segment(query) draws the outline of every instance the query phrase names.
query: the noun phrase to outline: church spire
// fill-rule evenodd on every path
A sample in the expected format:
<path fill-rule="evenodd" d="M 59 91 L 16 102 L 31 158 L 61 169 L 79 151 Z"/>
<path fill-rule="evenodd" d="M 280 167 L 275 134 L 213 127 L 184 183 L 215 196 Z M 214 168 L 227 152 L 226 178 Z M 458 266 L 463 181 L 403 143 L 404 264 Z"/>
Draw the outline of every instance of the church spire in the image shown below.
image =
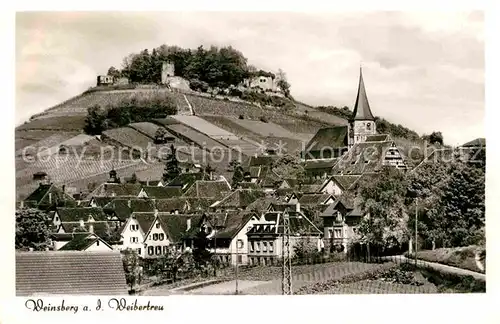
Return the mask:
<path fill-rule="evenodd" d="M 360 65 L 360 73 L 358 91 L 356 100 L 352 117 L 351 120 L 374 120 L 369 104 L 367 97 L 363 79 L 362 72 L 362 68 Z"/>

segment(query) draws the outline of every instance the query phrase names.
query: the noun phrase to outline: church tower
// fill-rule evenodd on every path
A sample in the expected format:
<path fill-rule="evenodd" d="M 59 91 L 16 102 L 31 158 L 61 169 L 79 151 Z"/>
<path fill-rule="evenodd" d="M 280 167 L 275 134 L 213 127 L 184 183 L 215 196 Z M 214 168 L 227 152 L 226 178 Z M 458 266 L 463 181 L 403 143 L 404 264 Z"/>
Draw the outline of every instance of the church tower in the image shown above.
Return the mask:
<path fill-rule="evenodd" d="M 349 148 L 353 146 L 354 144 L 365 141 L 367 136 L 376 134 L 376 126 L 374 118 L 369 105 L 364 84 L 362 73 L 362 69 L 360 67 L 360 73 L 358 89 L 357 96 L 352 116 L 349 122 Z"/>

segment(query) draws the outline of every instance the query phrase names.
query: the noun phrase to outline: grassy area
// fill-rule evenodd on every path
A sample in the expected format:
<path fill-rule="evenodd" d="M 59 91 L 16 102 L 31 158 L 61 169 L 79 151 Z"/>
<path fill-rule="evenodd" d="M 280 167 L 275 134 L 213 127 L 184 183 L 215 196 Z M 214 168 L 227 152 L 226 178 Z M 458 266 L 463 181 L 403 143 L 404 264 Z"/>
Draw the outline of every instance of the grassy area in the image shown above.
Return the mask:
<path fill-rule="evenodd" d="M 477 264 L 475 259 L 476 255 L 476 251 L 485 251 L 485 247 L 473 246 L 466 247 L 443 248 L 432 250 L 425 250 L 417 252 L 417 258 L 425 261 L 434 262 L 442 264 L 478 272 L 485 273 L 485 269 L 480 269 Z M 408 256 L 414 258 L 414 253 Z"/>
<path fill-rule="evenodd" d="M 419 269 L 419 270 L 427 280 L 436 286 L 439 293 L 482 293 L 486 292 L 486 282 L 482 280 L 477 280 L 471 276 L 467 276 L 455 274 L 450 273 L 431 268 L 427 268 L 423 269 Z"/>

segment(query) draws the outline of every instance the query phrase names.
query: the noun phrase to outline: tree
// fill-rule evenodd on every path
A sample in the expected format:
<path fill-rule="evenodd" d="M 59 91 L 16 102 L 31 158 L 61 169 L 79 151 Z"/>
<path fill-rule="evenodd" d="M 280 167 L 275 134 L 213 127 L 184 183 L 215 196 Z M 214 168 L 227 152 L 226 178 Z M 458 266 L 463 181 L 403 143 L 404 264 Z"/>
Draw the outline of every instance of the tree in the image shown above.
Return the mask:
<path fill-rule="evenodd" d="M 203 174 L 203 179 L 207 179 L 212 180 L 213 178 L 213 173 L 217 170 L 214 168 L 209 164 L 207 164 L 207 165 L 203 170 L 204 176 Z"/>
<path fill-rule="evenodd" d="M 385 248 L 393 248 L 399 246 L 408 239 L 408 231 L 407 226 L 408 220 L 408 216 L 405 203 L 407 190 L 407 183 L 403 173 L 398 169 L 390 167 L 384 167 L 381 173 L 375 177 L 365 178 L 360 185 L 360 206 L 367 216 L 362 219 L 359 226 L 359 242 L 371 245 L 376 245 Z"/>
<path fill-rule="evenodd" d="M 128 183 L 134 184 L 138 182 L 138 179 L 136 173 L 133 173 L 131 177 L 130 176 L 130 180 L 129 178 L 127 182 Z"/>
<path fill-rule="evenodd" d="M 170 153 L 168 154 L 167 159 L 166 165 L 163 176 L 163 181 L 168 182 L 172 180 L 180 174 L 181 172 L 176 154 L 176 150 L 174 146 L 172 144 L 170 148 Z"/>
<path fill-rule="evenodd" d="M 162 127 L 160 127 L 156 130 L 155 135 L 155 143 L 158 144 L 162 144 L 166 142 L 166 137 L 167 133 L 165 129 Z"/>
<path fill-rule="evenodd" d="M 87 134 L 94 135 L 100 135 L 103 131 L 107 129 L 106 116 L 106 112 L 99 105 L 95 105 L 87 108 L 87 115 L 85 119 L 85 123 L 84 130 Z"/>
<path fill-rule="evenodd" d="M 232 186 L 233 188 L 237 188 L 240 183 L 244 180 L 244 171 L 242 166 L 240 162 L 236 160 L 234 160 L 230 162 L 230 166 L 232 167 L 233 173 L 232 182 Z"/>
<path fill-rule="evenodd" d="M 108 69 L 107 75 L 109 76 L 113 76 L 114 79 L 117 79 L 121 77 L 121 74 L 119 70 L 112 66 Z"/>
<path fill-rule="evenodd" d="M 285 97 L 289 97 L 290 95 L 290 89 L 291 85 L 289 84 L 287 80 L 286 75 L 283 70 L 279 69 L 278 71 L 277 80 L 277 85 L 281 90 L 285 96 Z"/>
<path fill-rule="evenodd" d="M 130 286 L 130 290 L 134 290 L 135 286 L 141 283 L 142 279 L 142 267 L 140 266 L 140 262 L 138 254 L 133 249 L 127 248 L 123 253 L 122 260 L 126 278 L 126 283 Z"/>
<path fill-rule="evenodd" d="M 16 249 L 25 250 L 32 248 L 37 251 L 44 251 L 50 244 L 50 233 L 49 229 L 51 220 L 48 214 L 40 210 L 39 209 L 28 209 L 16 210 L 16 224 L 15 245 Z"/>
<path fill-rule="evenodd" d="M 430 144 L 436 144 L 443 145 L 443 136 L 441 132 L 433 132 L 429 135 L 425 135 L 423 136 L 424 140 L 428 140 Z"/>
<path fill-rule="evenodd" d="M 207 238 L 207 234 L 204 227 L 197 232 L 193 244 L 193 256 L 196 267 L 203 269 L 210 263 L 212 254 L 208 251 L 209 241 Z"/>

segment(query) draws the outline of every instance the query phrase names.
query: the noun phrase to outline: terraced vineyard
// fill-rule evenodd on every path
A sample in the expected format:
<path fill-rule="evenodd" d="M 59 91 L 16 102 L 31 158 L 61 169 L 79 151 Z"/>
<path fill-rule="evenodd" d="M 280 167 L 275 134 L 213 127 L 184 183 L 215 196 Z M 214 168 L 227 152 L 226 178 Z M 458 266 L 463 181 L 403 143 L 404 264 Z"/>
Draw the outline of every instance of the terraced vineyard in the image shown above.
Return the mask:
<path fill-rule="evenodd" d="M 102 132 L 102 137 L 103 141 L 109 141 L 115 143 L 117 143 L 122 146 L 132 148 L 140 148 L 144 150 L 154 145 L 153 140 L 134 129 L 129 127 L 124 127 L 120 128 L 112 129 Z"/>
<path fill-rule="evenodd" d="M 242 119 L 233 119 L 232 122 L 237 124 L 242 127 L 262 135 L 264 137 L 282 137 L 294 139 L 296 138 L 295 134 L 277 124 L 271 122 L 265 123 L 261 121 L 256 120 Z"/>
<path fill-rule="evenodd" d="M 26 147 L 26 155 L 35 155 L 55 146 L 57 146 L 73 137 L 79 133 L 73 132 L 57 132 L 53 134 L 38 141 L 34 143 L 19 143 L 20 147 L 16 152 L 16 156 L 20 156 L 24 154 L 25 149 Z M 26 144 L 30 146 L 28 150 Z"/>
<path fill-rule="evenodd" d="M 60 116 L 58 117 L 49 117 L 41 119 L 36 119 L 24 124 L 17 127 L 16 130 L 22 131 L 31 130 L 47 130 L 70 131 L 80 131 L 84 128 L 85 124 L 85 116 Z"/>
<path fill-rule="evenodd" d="M 32 175 L 37 172 L 46 172 L 53 183 L 60 184 L 86 178 L 108 172 L 114 168 L 116 169 L 122 167 L 133 165 L 139 163 L 129 160 L 106 160 L 100 159 L 96 160 L 92 159 L 80 159 L 78 156 L 70 155 L 61 156 L 55 155 L 47 158 L 39 160 L 29 165 L 22 169 L 16 171 L 16 186 L 23 186 L 33 182 Z"/>
<path fill-rule="evenodd" d="M 150 122 L 140 122 L 136 123 L 132 123 L 127 126 L 136 130 L 144 135 L 149 137 L 149 138 L 154 140 L 155 139 L 155 135 L 160 126 Z M 174 136 L 172 135 L 167 132 L 167 136 Z"/>
<path fill-rule="evenodd" d="M 216 126 L 209 122 L 199 117 L 195 116 L 182 116 L 178 115 L 171 117 L 177 120 L 181 123 L 194 129 L 216 140 L 221 139 L 236 140 L 240 138 L 234 134 Z"/>

